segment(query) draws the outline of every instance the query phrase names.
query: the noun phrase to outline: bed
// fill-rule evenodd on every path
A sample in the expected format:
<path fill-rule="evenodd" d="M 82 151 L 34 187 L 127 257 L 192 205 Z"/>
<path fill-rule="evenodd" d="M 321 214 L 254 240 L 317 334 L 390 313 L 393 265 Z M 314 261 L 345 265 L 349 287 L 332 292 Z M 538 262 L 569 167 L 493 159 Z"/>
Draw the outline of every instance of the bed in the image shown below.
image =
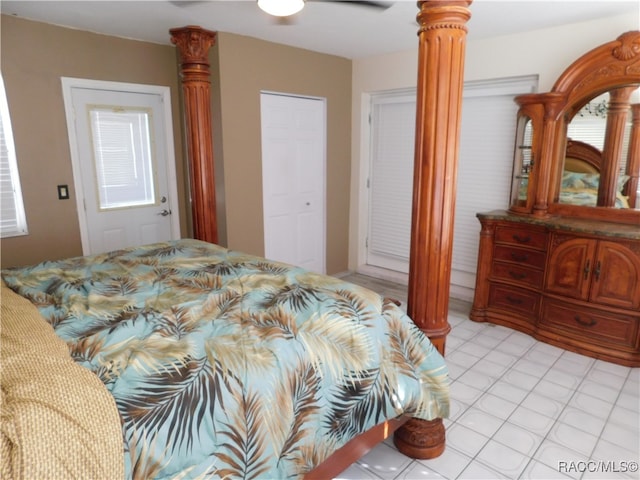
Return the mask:
<path fill-rule="evenodd" d="M 398 450 L 414 458 L 434 458 L 444 451 L 445 435 L 442 419 L 448 415 L 447 377 L 444 357 L 448 323 L 448 309 L 465 42 L 470 0 L 418 1 L 418 64 L 416 134 L 410 262 L 407 315 L 392 302 L 350 284 L 218 247 L 207 52 L 216 35 L 195 25 L 171 30 L 181 67 L 194 239 L 36 265 L 3 272 L 3 282 L 2 476 L 9 478 L 123 478 L 191 478 L 202 477 L 285 478 L 331 478 L 392 433 Z M 219 328 L 228 341 L 218 341 L 198 333 Z M 267 285 L 267 297 L 260 300 L 249 286 Z M 268 364 L 283 366 L 281 377 L 265 369 Z M 210 352 L 224 352 L 229 363 L 222 363 Z M 51 372 L 32 366 L 53 361 Z M 270 340 L 250 338 L 248 332 L 264 334 Z M 295 346 L 289 355 L 279 349 L 286 344 Z M 224 320 L 211 321 L 206 315 L 221 314 Z M 327 357 L 339 358 L 338 364 L 328 364 Z M 175 304 L 175 293 L 187 296 Z M 360 366 L 352 369 L 347 359 Z M 348 330 L 334 330 L 340 324 Z"/>
<path fill-rule="evenodd" d="M 565 161 L 559 198 L 560 203 L 585 206 L 597 206 L 600 175 L 600 167 L 602 160 L 602 152 L 593 146 L 583 142 L 569 139 L 567 145 Z M 630 177 L 620 174 L 618 179 L 615 202 L 615 208 L 629 208 L 628 198 L 623 193 L 626 184 Z"/>
<path fill-rule="evenodd" d="M 444 359 L 417 327 L 395 303 L 359 286 L 295 267 L 236 252 L 203 241 L 186 239 L 85 257 L 74 258 L 2 271 L 5 284 L 37 307 L 40 314 L 66 344 L 74 361 L 95 374 L 114 398 L 124 432 L 125 478 L 298 478 L 312 469 L 352 438 L 385 421 L 406 415 L 427 420 L 448 415 L 448 378 Z M 14 403 L 13 388 L 6 391 L 9 406 Z"/>

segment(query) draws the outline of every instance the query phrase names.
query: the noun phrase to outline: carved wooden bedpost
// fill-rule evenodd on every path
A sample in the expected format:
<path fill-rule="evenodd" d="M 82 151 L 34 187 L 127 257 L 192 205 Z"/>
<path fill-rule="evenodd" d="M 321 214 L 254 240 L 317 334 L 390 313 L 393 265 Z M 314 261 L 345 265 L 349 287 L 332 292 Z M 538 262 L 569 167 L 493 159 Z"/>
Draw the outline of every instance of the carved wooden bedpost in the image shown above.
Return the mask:
<path fill-rule="evenodd" d="M 210 88 L 210 73 L 208 55 L 209 48 L 215 43 L 216 34 L 197 26 L 170 29 L 171 40 L 177 47 L 179 52 L 184 101 L 187 155 L 188 153 L 193 230 L 194 238 L 213 243 L 218 243 L 218 236 L 216 212 L 214 163 L 211 123 Z"/>
<path fill-rule="evenodd" d="M 466 23 L 470 17 L 469 6 L 472 0 L 428 0 L 417 2 L 420 9 L 417 18 L 419 25 L 417 107 L 411 245 L 408 296 L 408 314 L 429 337 L 440 352 L 444 355 L 446 335 L 449 331 L 448 314 L 459 135 L 460 128 L 466 34 Z M 430 421 L 412 419 L 394 434 L 394 442 L 400 451 L 413 458 L 435 458 L 444 451 L 445 435 L 442 419 Z"/>

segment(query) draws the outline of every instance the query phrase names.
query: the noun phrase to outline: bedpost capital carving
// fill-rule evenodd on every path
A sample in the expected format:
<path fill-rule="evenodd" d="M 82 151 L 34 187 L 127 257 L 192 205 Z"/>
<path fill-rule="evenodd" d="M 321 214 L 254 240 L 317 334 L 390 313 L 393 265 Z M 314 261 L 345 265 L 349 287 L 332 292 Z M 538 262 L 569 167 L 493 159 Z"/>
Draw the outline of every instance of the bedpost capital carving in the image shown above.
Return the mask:
<path fill-rule="evenodd" d="M 425 0 L 416 2 L 420 10 L 416 18 L 420 28 L 418 34 L 427 30 L 444 29 L 458 29 L 467 31 L 466 23 L 472 15 L 467 7 L 472 3 L 472 0 L 454 0 L 448 1 L 436 0 Z"/>
<path fill-rule="evenodd" d="M 191 64 L 205 65 L 208 70 L 209 64 L 208 56 L 209 48 L 215 44 L 216 33 L 202 28 L 198 26 L 187 26 L 185 27 L 170 29 L 171 38 L 171 42 L 177 46 L 180 58 L 180 62 L 184 65 Z"/>

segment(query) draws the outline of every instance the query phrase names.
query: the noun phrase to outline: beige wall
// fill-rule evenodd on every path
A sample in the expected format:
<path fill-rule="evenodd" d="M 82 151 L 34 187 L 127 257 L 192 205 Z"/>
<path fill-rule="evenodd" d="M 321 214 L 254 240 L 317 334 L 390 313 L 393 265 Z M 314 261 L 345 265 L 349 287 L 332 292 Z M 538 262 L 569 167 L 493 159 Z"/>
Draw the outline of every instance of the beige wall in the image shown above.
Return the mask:
<path fill-rule="evenodd" d="M 507 36 L 466 42 L 465 81 L 473 81 L 532 75 L 539 75 L 539 91 L 549 91 L 557 77 L 577 58 L 596 46 L 614 39 L 623 32 L 640 29 L 640 16 L 622 15 Z M 353 66 L 353 90 L 351 200 L 349 254 L 349 269 L 354 270 L 365 263 L 366 214 L 367 193 L 364 180 L 368 174 L 368 131 L 365 124 L 369 106 L 369 94 L 393 89 L 415 88 L 417 80 L 417 39 L 416 49 L 408 51 L 356 60 Z"/>
<path fill-rule="evenodd" d="M 60 76 L 171 86 L 182 232 L 186 237 L 190 229 L 186 171 L 183 160 L 182 131 L 176 47 L 129 40 L 58 27 L 2 15 L 2 68 L 11 114 L 29 230 L 29 235 L 5 239 L 1 241 L 2 268 L 82 254 Z M 211 49 L 213 126 L 220 243 L 245 252 L 264 255 L 263 244 L 259 95 L 261 90 L 275 91 L 326 98 L 328 122 L 327 169 L 327 273 L 346 271 L 347 264 L 350 157 L 351 81 L 351 60 L 219 32 L 216 45 Z M 57 200 L 57 184 L 69 184 L 72 200 Z"/>
<path fill-rule="evenodd" d="M 1 15 L 1 68 L 6 88 L 13 129 L 29 232 L 26 236 L 1 239 L 1 267 L 29 264 L 48 259 L 56 259 L 82 254 L 68 138 L 60 77 L 70 77 L 167 86 L 171 88 L 178 184 L 181 207 L 182 231 L 186 231 L 185 179 L 182 158 L 182 150 L 180 113 L 176 51 L 174 47 L 116 38 Z M 57 184 L 69 184 L 71 200 L 57 200 Z"/>
<path fill-rule="evenodd" d="M 253 38 L 227 33 L 218 33 L 219 62 L 218 71 L 221 95 L 222 140 L 228 246 L 233 249 L 264 256 L 261 160 L 260 91 L 271 91 L 326 98 L 327 114 L 326 271 L 331 274 L 346 271 L 348 252 L 350 162 L 351 150 L 351 60 L 262 41 Z"/>

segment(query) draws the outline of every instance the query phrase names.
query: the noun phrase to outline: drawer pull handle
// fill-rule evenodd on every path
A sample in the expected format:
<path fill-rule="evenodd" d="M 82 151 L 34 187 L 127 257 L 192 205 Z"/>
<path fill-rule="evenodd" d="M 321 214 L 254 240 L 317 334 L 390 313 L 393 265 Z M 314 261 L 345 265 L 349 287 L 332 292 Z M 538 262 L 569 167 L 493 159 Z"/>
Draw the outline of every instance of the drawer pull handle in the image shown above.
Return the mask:
<path fill-rule="evenodd" d="M 596 265 L 596 267 L 594 271 L 595 280 L 598 281 L 600 276 L 600 274 L 601 264 L 599 260 Z"/>
<path fill-rule="evenodd" d="M 527 254 L 520 254 L 513 252 L 511 254 L 512 259 L 519 262 L 525 262 L 529 259 L 529 255 Z"/>
<path fill-rule="evenodd" d="M 592 327 L 596 325 L 597 323 L 596 319 L 590 318 L 589 321 L 582 320 L 580 316 L 576 315 L 574 318 L 577 323 L 583 326 L 588 327 Z"/>
<path fill-rule="evenodd" d="M 526 278 L 527 274 L 522 272 L 518 272 L 508 271 L 509 275 L 514 279 L 519 280 Z"/>
<path fill-rule="evenodd" d="M 589 258 L 586 262 L 584 270 L 584 277 L 585 281 L 587 279 L 590 272 L 590 262 Z"/>
<path fill-rule="evenodd" d="M 511 304 L 520 305 L 524 302 L 521 299 L 513 297 L 508 295 L 506 298 Z"/>
<path fill-rule="evenodd" d="M 523 243 L 527 243 L 531 241 L 531 237 L 529 236 L 524 236 L 524 237 L 514 233 L 513 238 L 516 242 Z"/>

